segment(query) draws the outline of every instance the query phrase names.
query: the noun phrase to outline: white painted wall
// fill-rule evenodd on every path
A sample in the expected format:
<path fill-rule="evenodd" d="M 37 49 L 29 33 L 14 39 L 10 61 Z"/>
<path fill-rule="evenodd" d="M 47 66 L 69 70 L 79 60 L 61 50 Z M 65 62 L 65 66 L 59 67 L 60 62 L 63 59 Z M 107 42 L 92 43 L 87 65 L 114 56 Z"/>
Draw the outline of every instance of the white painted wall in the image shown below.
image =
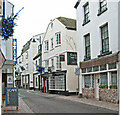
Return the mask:
<path fill-rule="evenodd" d="M 78 66 L 74 65 L 70 66 L 72 65 L 67 65 L 67 53 L 68 51 L 72 52 L 76 52 L 77 51 L 76 44 L 76 31 L 72 30 L 67 30 L 66 28 L 59 20 L 55 19 L 51 22 L 50 22 L 46 31 L 46 32 L 43 42 L 43 51 L 42 49 L 43 55 L 42 54 L 43 63 L 43 67 L 45 67 L 45 60 L 48 60 L 49 58 L 49 67 L 53 66 L 51 64 L 51 60 L 53 57 L 54 61 L 54 69 L 55 67 L 54 71 L 56 71 L 56 56 L 60 56 L 58 55 L 63 54 L 65 55 L 65 62 L 61 62 L 62 68 L 62 70 L 67 70 L 66 77 L 66 81 L 67 85 L 66 86 L 66 90 L 68 90 L 70 92 L 75 92 L 77 87 L 78 87 L 78 81 L 77 81 L 78 79 L 75 74 L 75 68 Z M 58 33 L 56 32 L 61 32 L 61 44 L 58 46 L 56 46 L 56 38 L 55 33 Z M 49 42 L 49 49 L 46 53 L 45 50 L 45 45 L 44 41 L 45 41 L 48 40 Z M 51 49 L 51 38 L 55 39 L 54 40 L 54 47 L 55 48 Z M 53 28 L 51 28 L 51 23 L 53 23 Z"/>
<path fill-rule="evenodd" d="M 92 1 L 94 0 L 81 0 L 81 1 L 76 11 L 77 17 L 77 32 L 78 30 L 77 37 L 77 43 L 79 55 L 79 59 L 78 62 L 83 61 L 85 55 L 84 40 L 84 35 L 87 35 L 85 34 L 90 33 L 90 37 L 91 51 L 91 58 L 97 58 L 97 57 L 100 53 L 100 51 L 102 47 L 101 42 L 101 38 L 100 29 L 99 27 L 103 25 L 107 22 L 108 22 L 109 38 L 109 50 L 113 52 L 113 53 L 118 51 L 118 18 L 118 2 L 108 2 L 107 5 L 108 10 L 99 16 L 97 16 L 99 7 L 99 0 L 98 0 L 95 2 Z M 89 1 L 90 20 L 91 21 L 87 24 L 83 26 L 82 26 L 84 18 L 84 12 L 83 5 Z"/>

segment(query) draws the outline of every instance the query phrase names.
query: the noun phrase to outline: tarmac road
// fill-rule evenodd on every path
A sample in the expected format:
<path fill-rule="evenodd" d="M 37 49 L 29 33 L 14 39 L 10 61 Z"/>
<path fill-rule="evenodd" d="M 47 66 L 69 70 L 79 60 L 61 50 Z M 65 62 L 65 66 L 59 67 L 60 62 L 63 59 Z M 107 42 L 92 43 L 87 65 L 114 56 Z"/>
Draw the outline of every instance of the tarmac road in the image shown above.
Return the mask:
<path fill-rule="evenodd" d="M 49 94 L 45 94 L 38 91 L 39 92 L 29 90 L 21 89 L 19 89 L 19 95 L 28 106 L 34 114 L 35 113 L 109 113 L 111 115 L 110 113 L 116 113 L 118 112 L 107 109 L 103 108 L 90 105 L 72 101 L 59 98 L 58 97 L 62 95 Z"/>

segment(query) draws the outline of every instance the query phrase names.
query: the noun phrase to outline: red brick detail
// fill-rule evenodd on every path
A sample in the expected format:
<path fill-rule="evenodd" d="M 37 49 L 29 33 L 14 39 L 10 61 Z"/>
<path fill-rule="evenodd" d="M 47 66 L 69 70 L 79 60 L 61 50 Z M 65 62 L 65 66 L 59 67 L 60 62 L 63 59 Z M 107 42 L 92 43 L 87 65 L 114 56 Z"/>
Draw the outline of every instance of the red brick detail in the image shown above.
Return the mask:
<path fill-rule="evenodd" d="M 118 61 L 118 54 L 115 54 L 111 56 L 101 57 L 103 58 L 98 58 L 93 60 L 82 62 L 80 62 L 80 68 L 87 68 L 91 67 L 98 66 L 111 63 L 114 63 Z"/>

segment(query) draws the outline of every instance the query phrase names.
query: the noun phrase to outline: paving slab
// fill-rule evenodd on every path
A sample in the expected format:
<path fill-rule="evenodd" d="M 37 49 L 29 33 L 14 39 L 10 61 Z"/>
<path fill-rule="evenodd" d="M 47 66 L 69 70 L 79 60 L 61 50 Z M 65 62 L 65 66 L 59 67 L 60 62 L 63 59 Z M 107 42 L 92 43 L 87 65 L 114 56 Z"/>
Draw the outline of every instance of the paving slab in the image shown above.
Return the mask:
<path fill-rule="evenodd" d="M 16 107 L 7 107 L 7 111 L 5 111 L 5 104 L 2 108 L 2 113 L 33 113 L 31 109 L 27 106 L 27 103 L 26 105 L 22 98 L 19 97 L 19 111 L 16 110 Z"/>

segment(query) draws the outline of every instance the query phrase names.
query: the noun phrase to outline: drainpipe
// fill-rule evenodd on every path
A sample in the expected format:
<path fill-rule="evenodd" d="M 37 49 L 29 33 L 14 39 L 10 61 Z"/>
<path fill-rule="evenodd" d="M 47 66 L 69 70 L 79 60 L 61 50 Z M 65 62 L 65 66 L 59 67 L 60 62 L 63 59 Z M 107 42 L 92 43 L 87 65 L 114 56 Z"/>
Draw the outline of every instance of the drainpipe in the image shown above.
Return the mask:
<path fill-rule="evenodd" d="M 1 113 L 2 101 L 2 68 L 0 68 L 0 115 Z M 0 50 L 1 48 L 1 36 L 0 38 Z"/>
<path fill-rule="evenodd" d="M 80 69 L 79 82 L 79 92 L 78 97 L 80 97 L 81 99 L 82 95 L 82 78 L 81 69 Z"/>
<path fill-rule="evenodd" d="M 120 115 L 120 51 L 118 54 L 118 95 L 119 107 L 119 115 Z"/>

